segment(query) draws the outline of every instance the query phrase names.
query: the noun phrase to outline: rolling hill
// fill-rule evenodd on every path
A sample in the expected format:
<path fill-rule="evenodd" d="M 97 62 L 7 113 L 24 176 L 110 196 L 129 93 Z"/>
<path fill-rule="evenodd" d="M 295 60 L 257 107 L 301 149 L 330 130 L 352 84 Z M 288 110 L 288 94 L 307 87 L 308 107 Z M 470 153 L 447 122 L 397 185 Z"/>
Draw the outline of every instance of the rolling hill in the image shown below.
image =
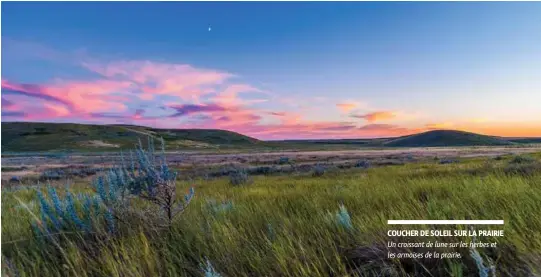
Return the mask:
<path fill-rule="evenodd" d="M 317 150 L 321 149 L 330 150 L 357 149 L 365 147 L 432 147 L 455 146 L 496 146 L 517 145 L 531 143 L 541 143 L 541 138 L 506 138 L 489 136 L 454 130 L 437 130 L 396 138 L 354 139 L 289 140 L 281 141 L 263 141 L 231 131 L 212 129 L 160 129 L 131 125 L 92 125 L 68 123 L 2 122 L 2 142 L 2 153 L 15 152 L 72 151 L 84 151 L 101 152 L 116 151 L 122 149 L 132 149 L 140 138 L 145 142 L 147 136 L 165 139 L 167 150 L 217 150 L 226 149 L 279 150 L 289 149 L 304 150 Z"/>
<path fill-rule="evenodd" d="M 513 145 L 536 144 L 541 144 L 541 138 L 510 138 L 491 136 L 462 131 L 452 130 L 435 130 L 406 136 L 390 138 L 356 139 L 322 139 L 300 140 L 286 140 L 281 142 L 286 143 L 307 144 L 316 145 L 340 145 L 346 147 L 356 146 L 357 147 L 435 147 L 443 147 L 447 146 L 451 147 L 470 146 L 502 146 Z"/>
<path fill-rule="evenodd" d="M 86 151 L 109 151 L 121 149 L 131 149 L 141 139 L 145 142 L 147 136 L 165 139 L 167 149 L 212 149 L 232 147 L 236 148 L 249 147 L 256 145 L 265 144 L 262 141 L 230 131 L 210 129 L 158 129 L 140 126 L 126 125 L 91 125 L 67 123 L 41 123 L 19 122 L 2 122 L 2 142 L 2 152 L 22 152 L 63 150 Z"/>
<path fill-rule="evenodd" d="M 393 147 L 431 147 L 454 146 L 495 146 L 512 145 L 516 143 L 502 138 L 483 135 L 468 132 L 452 130 L 435 130 L 422 133 L 391 139 L 383 143 L 384 146 Z"/>

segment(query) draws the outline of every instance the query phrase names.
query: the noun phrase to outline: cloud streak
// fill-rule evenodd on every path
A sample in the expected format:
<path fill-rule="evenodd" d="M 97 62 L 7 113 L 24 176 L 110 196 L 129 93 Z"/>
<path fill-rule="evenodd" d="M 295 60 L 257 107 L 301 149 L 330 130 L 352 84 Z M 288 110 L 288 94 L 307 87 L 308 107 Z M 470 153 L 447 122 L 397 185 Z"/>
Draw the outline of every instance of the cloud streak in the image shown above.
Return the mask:
<path fill-rule="evenodd" d="M 168 107 L 171 108 L 177 111 L 173 114 L 168 117 L 178 117 L 187 116 L 192 114 L 208 112 L 220 112 L 227 111 L 227 108 L 221 106 L 216 104 L 186 104 L 182 105 L 172 105 Z"/>
<path fill-rule="evenodd" d="M 374 112 L 360 115 L 351 115 L 351 117 L 356 118 L 363 119 L 370 123 L 376 122 L 389 120 L 393 119 L 397 117 L 396 112 L 388 111 L 378 111 Z"/>

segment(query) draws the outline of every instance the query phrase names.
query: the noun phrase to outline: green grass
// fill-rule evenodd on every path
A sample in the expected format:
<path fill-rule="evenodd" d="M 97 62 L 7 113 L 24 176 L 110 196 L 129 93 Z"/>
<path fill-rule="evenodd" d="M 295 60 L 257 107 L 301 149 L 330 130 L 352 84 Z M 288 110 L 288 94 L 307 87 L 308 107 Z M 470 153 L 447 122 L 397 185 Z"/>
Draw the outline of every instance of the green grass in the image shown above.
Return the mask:
<path fill-rule="evenodd" d="M 504 169 L 511 157 L 500 160 L 477 158 L 454 164 L 420 163 L 372 168 L 367 170 L 353 169 L 329 172 L 320 177 L 302 175 L 254 176 L 252 185 L 232 186 L 227 178 L 194 182 L 196 189 L 195 199 L 184 214 L 176 221 L 171 232 L 155 232 L 150 228 L 134 229 L 117 238 L 88 239 L 84 241 L 70 235 L 64 235 L 59 246 L 43 245 L 32 239 L 30 224 L 31 213 L 21 207 L 16 197 L 27 203 L 37 200 L 33 191 L 2 192 L 2 237 L 3 273 L 7 268 L 4 262 L 6 257 L 21 276 L 202 276 L 201 263 L 208 259 L 222 276 L 354 276 L 353 264 L 358 266 L 358 276 L 372 276 L 392 269 L 399 276 L 477 276 L 477 268 L 465 249 L 458 249 L 466 258 L 446 261 L 391 261 L 386 259 L 387 219 L 504 219 L 505 236 L 496 240 L 489 238 L 482 241 L 498 241 L 499 247 L 491 251 L 480 249 L 481 255 L 488 255 L 496 264 L 498 276 L 528 276 L 533 271 L 539 274 L 539 258 L 541 254 L 541 182 L 541 170 L 525 175 L 504 173 Z M 344 204 L 350 213 L 354 229 L 348 230 L 336 226 L 328 217 L 338 211 L 340 202 Z M 229 200 L 234 203 L 234 209 L 217 215 L 210 213 L 206 203 L 208 199 Z M 70 187 L 76 192 L 88 190 L 87 184 L 78 183 Z M 184 190 L 193 184 L 178 182 L 179 189 Z M 383 251 L 383 256 L 369 253 L 378 249 Z M 443 238 L 447 241 L 457 241 L 461 238 Z M 36 212 L 36 205 L 29 204 L 32 211 Z"/>

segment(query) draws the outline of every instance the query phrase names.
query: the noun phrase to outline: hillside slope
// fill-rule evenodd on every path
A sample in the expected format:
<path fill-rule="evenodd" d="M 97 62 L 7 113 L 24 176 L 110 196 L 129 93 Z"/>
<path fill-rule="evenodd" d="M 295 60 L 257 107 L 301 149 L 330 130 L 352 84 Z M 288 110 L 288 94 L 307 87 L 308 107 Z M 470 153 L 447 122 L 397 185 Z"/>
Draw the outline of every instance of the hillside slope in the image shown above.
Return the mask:
<path fill-rule="evenodd" d="M 384 146 L 395 147 L 432 147 L 455 146 L 494 146 L 511 145 L 515 143 L 501 138 L 477 134 L 468 132 L 452 130 L 435 130 L 418 134 L 392 139 L 384 143 Z"/>
<path fill-rule="evenodd" d="M 131 125 L 93 125 L 66 123 L 2 122 L 2 142 L 2 153 L 19 152 L 64 151 L 87 151 L 98 152 L 116 151 L 122 149 L 132 149 L 139 139 L 145 144 L 148 136 L 165 139 L 167 150 L 207 150 L 228 149 L 275 150 L 334 150 L 353 149 L 377 147 L 427 147 L 464 146 L 499 146 L 541 143 L 541 138 L 505 138 L 489 136 L 454 130 L 438 130 L 396 138 L 354 139 L 291 140 L 277 141 L 261 141 L 254 138 L 230 131 L 211 129 L 157 129 L 148 127 Z"/>
<path fill-rule="evenodd" d="M 2 152 L 50 151 L 55 150 L 100 151 L 109 151 L 117 149 L 132 149 L 139 139 L 146 143 L 147 136 L 160 137 L 165 138 L 167 149 L 194 149 L 240 147 L 247 147 L 264 143 L 259 140 L 230 131 L 207 129 L 156 129 L 147 127 L 126 125 L 94 125 L 61 123 L 2 122 Z"/>

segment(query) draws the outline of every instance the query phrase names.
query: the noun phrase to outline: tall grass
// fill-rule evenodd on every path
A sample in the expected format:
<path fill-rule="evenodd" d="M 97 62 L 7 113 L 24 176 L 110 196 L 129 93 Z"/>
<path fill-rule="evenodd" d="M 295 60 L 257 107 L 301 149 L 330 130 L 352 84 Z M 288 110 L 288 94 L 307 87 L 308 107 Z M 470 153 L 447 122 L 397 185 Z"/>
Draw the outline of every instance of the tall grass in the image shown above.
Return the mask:
<path fill-rule="evenodd" d="M 38 206 L 20 210 L 13 207 L 36 199 L 37 191 L 25 190 L 2 193 L 2 241 L 3 271 L 10 276 L 365 276 L 480 276 L 479 257 L 492 261 L 498 276 L 533 276 L 540 273 L 541 231 L 541 172 L 536 171 L 530 174 L 509 174 L 504 171 L 505 161 L 490 161 L 495 165 L 487 169 L 483 159 L 451 164 L 417 163 L 399 167 L 359 168 L 331 172 L 313 177 L 310 173 L 303 175 L 254 176 L 251 186 L 232 186 L 227 176 L 207 181 L 196 181 L 198 194 L 184 214 L 171 224 L 171 228 L 167 230 L 148 228 L 146 221 L 139 221 L 120 236 L 113 236 L 105 232 L 90 238 L 78 233 L 63 235 L 57 246 L 36 239 L 31 228 L 32 214 L 39 214 Z M 457 248 L 464 258 L 456 260 L 387 260 L 387 219 L 420 219 L 505 219 L 505 237 L 497 239 L 498 247 L 494 249 L 476 249 L 479 256 L 471 255 L 468 248 Z M 92 187 L 77 182 L 69 189 L 73 194 L 92 191 Z M 192 184 L 176 181 L 176 189 L 185 190 Z M 450 242 L 464 239 L 451 237 L 441 239 Z M 487 242 L 496 240 L 488 237 Z"/>

